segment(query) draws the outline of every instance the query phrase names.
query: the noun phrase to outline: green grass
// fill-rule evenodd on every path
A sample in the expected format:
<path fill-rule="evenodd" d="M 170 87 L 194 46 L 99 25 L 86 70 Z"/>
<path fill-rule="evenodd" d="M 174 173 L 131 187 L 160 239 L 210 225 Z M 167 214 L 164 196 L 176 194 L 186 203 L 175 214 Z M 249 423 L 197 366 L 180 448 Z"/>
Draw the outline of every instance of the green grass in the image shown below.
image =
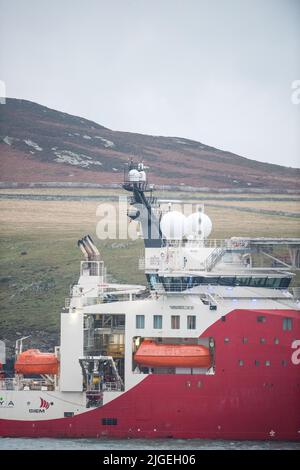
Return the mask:
<path fill-rule="evenodd" d="M 7 332 L 24 332 L 32 329 L 53 332 L 59 331 L 60 314 L 66 296 L 68 298 L 70 285 L 77 282 L 79 274 L 79 263 L 82 258 L 81 253 L 77 247 L 77 240 L 89 232 L 97 243 L 111 278 L 119 282 L 145 284 L 144 272 L 138 270 L 138 258 L 143 252 L 143 241 L 109 240 L 97 241 L 95 234 L 97 201 L 91 202 L 69 201 L 44 201 L 0 200 L 0 211 L 2 222 L 0 230 L 0 253 L 1 259 L 0 282 L 0 337 L 4 337 Z M 271 236 L 296 237 L 300 235 L 299 219 L 286 218 L 277 216 L 262 215 L 238 211 L 228 208 L 207 207 L 207 212 L 215 223 L 212 238 L 223 238 L 233 236 Z M 114 243 L 123 244 L 123 247 L 113 248 Z M 36 189 L 34 193 L 39 194 L 40 189 Z M 56 194 L 57 190 L 53 189 L 51 194 Z M 280 210 L 280 201 L 278 201 L 278 210 Z"/>
<path fill-rule="evenodd" d="M 78 281 L 81 254 L 77 246 L 78 237 L 58 238 L 51 236 L 41 239 L 33 235 L 24 239 L 19 236 L 7 238 L 3 237 L 0 242 L 1 264 L 0 302 L 1 306 L 0 317 L 1 329 L 14 329 L 19 330 L 32 328 L 53 331 L 57 330 L 59 325 L 59 314 L 64 304 L 64 300 L 68 295 L 70 285 Z M 131 243 L 125 248 L 112 248 L 113 243 L 120 243 L 116 240 L 111 240 L 98 244 L 105 263 L 109 269 L 109 273 L 115 280 L 126 283 L 138 283 L 145 284 L 145 278 L 142 272 L 138 270 L 138 257 L 142 248 L 141 241 Z"/>

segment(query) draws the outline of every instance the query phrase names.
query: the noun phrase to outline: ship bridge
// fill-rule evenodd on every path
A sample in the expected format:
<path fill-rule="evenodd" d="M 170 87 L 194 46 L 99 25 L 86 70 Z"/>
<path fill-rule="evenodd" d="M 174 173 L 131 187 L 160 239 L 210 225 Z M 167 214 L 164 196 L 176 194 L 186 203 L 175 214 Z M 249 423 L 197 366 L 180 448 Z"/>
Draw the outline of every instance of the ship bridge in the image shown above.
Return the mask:
<path fill-rule="evenodd" d="M 300 267 L 300 238 L 249 238 L 233 237 L 226 240 L 214 239 L 174 240 L 168 240 L 159 248 L 145 248 L 145 255 L 140 257 L 139 262 L 139 268 L 146 271 L 146 273 L 157 272 L 161 273 L 179 271 L 186 274 L 196 271 L 204 271 L 209 272 L 213 271 L 216 266 L 223 265 L 226 269 L 235 267 L 237 269 L 255 267 L 254 259 L 259 255 L 265 259 L 261 266 L 267 267 L 267 259 L 270 269 L 274 268 L 280 270 L 288 268 L 297 271 Z"/>
<path fill-rule="evenodd" d="M 295 269 L 300 269 L 300 238 L 265 238 L 267 237 L 250 238 L 232 237 L 231 240 L 232 244 L 236 244 L 237 246 L 240 244 L 249 247 L 252 252 L 260 253 L 278 263 L 284 266 Z M 289 256 L 289 258 L 282 259 L 273 255 L 275 250 L 280 247 L 287 248 Z"/>

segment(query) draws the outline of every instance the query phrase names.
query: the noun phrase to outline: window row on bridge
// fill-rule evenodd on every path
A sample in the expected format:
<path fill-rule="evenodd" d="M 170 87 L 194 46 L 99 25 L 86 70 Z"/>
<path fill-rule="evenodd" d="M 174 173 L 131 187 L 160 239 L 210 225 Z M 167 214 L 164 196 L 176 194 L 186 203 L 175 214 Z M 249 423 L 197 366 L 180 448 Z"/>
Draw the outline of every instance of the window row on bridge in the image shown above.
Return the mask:
<path fill-rule="evenodd" d="M 168 277 L 160 276 L 157 274 L 148 274 L 147 278 L 151 289 L 155 289 L 158 285 L 162 285 L 166 291 L 181 291 L 201 285 L 213 285 L 234 287 L 238 286 L 261 287 L 277 289 L 287 289 L 289 286 L 291 281 L 291 277 L 278 277 L 264 276 L 260 277 L 254 276 L 219 276 L 211 277 L 199 276 L 177 277 Z"/>

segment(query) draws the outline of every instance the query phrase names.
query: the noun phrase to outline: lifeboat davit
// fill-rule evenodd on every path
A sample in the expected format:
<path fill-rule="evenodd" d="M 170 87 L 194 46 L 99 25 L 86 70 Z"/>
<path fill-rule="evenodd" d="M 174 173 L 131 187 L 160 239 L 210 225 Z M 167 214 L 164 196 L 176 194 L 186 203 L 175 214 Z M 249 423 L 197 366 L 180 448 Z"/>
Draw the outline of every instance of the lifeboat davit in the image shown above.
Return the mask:
<path fill-rule="evenodd" d="M 205 368 L 209 368 L 211 365 L 211 356 L 208 348 L 202 345 L 194 344 L 195 345 L 175 344 L 161 344 L 151 340 L 144 340 L 133 357 L 136 363 L 142 366 L 155 367 L 172 367 Z"/>
<path fill-rule="evenodd" d="M 17 374 L 29 375 L 34 374 L 38 375 L 45 374 L 56 375 L 58 372 L 58 367 L 59 363 L 57 357 L 52 353 L 43 353 L 36 349 L 29 349 L 29 350 L 22 352 L 18 357 L 14 367 Z"/>
<path fill-rule="evenodd" d="M 5 374 L 4 372 L 2 363 L 0 363 L 0 380 L 5 378 Z"/>

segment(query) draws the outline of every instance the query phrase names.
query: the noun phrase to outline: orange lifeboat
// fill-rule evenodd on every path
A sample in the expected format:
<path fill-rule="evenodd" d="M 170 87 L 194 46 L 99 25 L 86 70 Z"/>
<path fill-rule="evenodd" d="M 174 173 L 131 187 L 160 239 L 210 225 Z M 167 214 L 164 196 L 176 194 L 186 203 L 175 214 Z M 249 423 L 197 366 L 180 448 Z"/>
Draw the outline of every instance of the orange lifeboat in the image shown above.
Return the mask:
<path fill-rule="evenodd" d="M 142 366 L 155 367 L 172 367 L 207 368 L 211 366 L 211 357 L 208 348 L 202 345 L 195 344 L 191 345 L 179 344 L 160 344 L 150 340 L 144 340 L 133 357 L 136 363 Z"/>
<path fill-rule="evenodd" d="M 30 349 L 25 351 L 19 355 L 15 364 L 15 369 L 16 373 L 25 375 L 36 374 L 38 375 L 43 374 L 49 374 L 54 375 L 58 373 L 58 367 L 59 363 L 57 357 L 52 353 L 43 353 L 36 349 Z"/>

